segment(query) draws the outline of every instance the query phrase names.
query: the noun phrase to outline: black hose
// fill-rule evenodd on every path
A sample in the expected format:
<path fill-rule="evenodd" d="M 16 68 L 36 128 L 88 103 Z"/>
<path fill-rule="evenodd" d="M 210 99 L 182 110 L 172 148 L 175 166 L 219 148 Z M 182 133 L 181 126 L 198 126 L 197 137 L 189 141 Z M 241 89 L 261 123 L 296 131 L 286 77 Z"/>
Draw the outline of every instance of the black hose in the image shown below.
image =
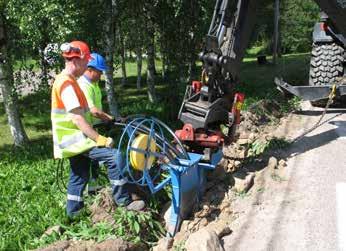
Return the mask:
<path fill-rule="evenodd" d="M 58 188 L 61 193 L 65 193 L 67 188 L 64 181 L 63 177 L 64 165 L 64 159 L 59 159 L 57 164 L 56 173 L 56 181 Z M 65 188 L 65 190 L 62 189 Z"/>

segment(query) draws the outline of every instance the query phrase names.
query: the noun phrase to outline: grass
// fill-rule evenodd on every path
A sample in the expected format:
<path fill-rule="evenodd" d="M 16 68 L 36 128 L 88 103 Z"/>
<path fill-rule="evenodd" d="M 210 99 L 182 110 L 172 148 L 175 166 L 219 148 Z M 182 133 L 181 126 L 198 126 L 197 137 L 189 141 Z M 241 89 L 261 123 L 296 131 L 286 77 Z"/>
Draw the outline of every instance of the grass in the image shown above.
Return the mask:
<path fill-rule="evenodd" d="M 286 55 L 280 58 L 277 65 L 268 64 L 264 65 L 258 65 L 256 59 L 257 58 L 246 58 L 241 69 L 240 79 L 242 80 L 241 84 L 238 86 L 238 90 L 245 93 L 246 97 L 245 102 L 245 109 L 250 104 L 265 98 L 272 99 L 274 98 L 279 99 L 280 95 L 274 83 L 274 77 L 282 77 L 291 84 L 296 85 L 307 85 L 308 81 L 309 63 L 310 59 L 309 54 L 293 54 L 291 55 Z"/>
<path fill-rule="evenodd" d="M 2 105 L 0 107 L 0 192 L 1 196 L 0 205 L 0 250 L 23 250 L 36 248 L 60 238 L 70 238 L 74 236 L 81 238 L 86 236 L 94 239 L 105 238 L 111 233 L 135 241 L 132 237 L 138 236 L 138 223 L 149 222 L 155 220 L 150 216 L 143 216 L 125 215 L 118 211 L 115 217 L 123 220 L 118 223 L 124 228 L 117 228 L 118 233 L 105 225 L 101 225 L 94 228 L 90 226 L 89 214 L 82 217 L 78 223 L 70 223 L 65 214 L 65 194 L 59 193 L 55 178 L 56 163 L 52 159 L 52 148 L 49 113 L 50 103 L 50 97 L 49 93 L 42 92 L 20 99 L 20 106 L 24 127 L 31 141 L 30 145 L 26 148 L 21 149 L 13 147 L 9 129 Z M 119 70 L 116 74 L 116 93 L 119 103 L 121 115 L 140 114 L 149 114 L 161 119 L 173 129 L 181 125 L 176 118 L 185 87 L 185 84 L 178 84 L 173 80 L 165 82 L 158 77 L 157 93 L 160 98 L 158 104 L 152 104 L 148 102 L 146 85 L 144 76 L 141 90 L 136 89 L 136 67 L 135 63 L 127 64 L 128 74 L 127 85 L 123 87 L 118 86 L 121 80 Z M 243 83 L 237 88 L 246 94 L 246 107 L 253 102 L 265 98 L 272 98 L 281 99 L 273 82 L 274 76 L 281 75 L 290 82 L 297 83 L 306 83 L 308 72 L 308 65 L 309 57 L 305 53 L 295 55 L 288 55 L 281 58 L 278 65 L 257 65 L 255 58 L 246 58 L 241 70 L 241 78 Z M 48 226 L 59 225 L 64 226 L 65 234 L 44 239 L 40 238 Z M 178 93 L 178 99 L 172 99 L 172 93 Z M 160 71 L 160 63 L 158 62 L 158 71 Z M 158 226 L 154 226 L 156 230 Z"/>

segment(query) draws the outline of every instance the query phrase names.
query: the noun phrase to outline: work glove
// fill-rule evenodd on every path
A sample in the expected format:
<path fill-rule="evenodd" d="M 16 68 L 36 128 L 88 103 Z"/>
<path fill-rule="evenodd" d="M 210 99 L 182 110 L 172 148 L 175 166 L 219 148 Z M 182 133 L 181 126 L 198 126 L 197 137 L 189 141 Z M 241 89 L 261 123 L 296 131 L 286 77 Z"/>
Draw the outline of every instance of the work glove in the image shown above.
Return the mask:
<path fill-rule="evenodd" d="M 115 119 L 114 117 L 112 121 L 118 123 L 126 123 L 128 119 L 127 117 L 116 117 Z"/>
<path fill-rule="evenodd" d="M 108 138 L 101 135 L 99 135 L 96 141 L 97 146 L 99 147 L 103 147 L 112 148 L 114 144 L 114 142 L 112 138 L 108 137 Z"/>

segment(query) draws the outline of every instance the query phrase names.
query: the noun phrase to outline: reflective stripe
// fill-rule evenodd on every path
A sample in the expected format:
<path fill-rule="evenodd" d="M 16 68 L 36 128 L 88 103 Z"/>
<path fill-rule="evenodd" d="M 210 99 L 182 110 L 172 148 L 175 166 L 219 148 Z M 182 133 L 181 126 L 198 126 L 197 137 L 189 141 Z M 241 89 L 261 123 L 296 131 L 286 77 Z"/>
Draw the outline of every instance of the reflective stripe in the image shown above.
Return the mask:
<path fill-rule="evenodd" d="M 85 140 L 86 138 L 86 137 L 83 133 L 80 133 L 73 135 L 69 137 L 68 138 L 67 140 L 63 140 L 62 143 L 59 144 L 59 147 L 62 149 L 64 149 L 72 145 Z M 66 135 L 65 138 L 67 138 Z"/>
<path fill-rule="evenodd" d="M 56 114 L 66 114 L 66 110 L 65 109 L 53 108 L 51 109 L 51 113 Z"/>
<path fill-rule="evenodd" d="M 68 112 L 67 113 L 65 109 L 53 108 L 51 110 L 52 115 L 53 114 L 67 114 Z M 85 113 L 89 111 L 89 108 L 82 108 L 81 110 Z"/>
<path fill-rule="evenodd" d="M 119 186 L 125 185 L 128 181 L 127 178 L 122 178 L 124 179 L 116 180 L 110 180 L 110 182 L 112 185 Z"/>
<path fill-rule="evenodd" d="M 75 195 L 67 194 L 67 200 L 70 200 L 79 202 L 83 202 L 83 198 L 79 196 Z"/>

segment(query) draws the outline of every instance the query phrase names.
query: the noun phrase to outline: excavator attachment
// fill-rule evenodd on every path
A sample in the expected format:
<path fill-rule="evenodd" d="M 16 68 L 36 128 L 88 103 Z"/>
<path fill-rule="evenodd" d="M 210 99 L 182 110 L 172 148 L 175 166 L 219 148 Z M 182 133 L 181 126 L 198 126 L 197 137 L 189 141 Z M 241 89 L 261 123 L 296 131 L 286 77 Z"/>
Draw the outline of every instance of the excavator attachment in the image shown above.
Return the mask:
<path fill-rule="evenodd" d="M 285 90 L 292 94 L 301 98 L 304 100 L 309 101 L 316 101 L 326 99 L 328 98 L 331 92 L 334 85 L 330 84 L 323 85 L 319 86 L 293 86 L 278 78 L 275 78 L 275 83 L 278 87 L 280 91 Z M 340 81 L 335 83 L 336 89 L 336 97 L 345 96 L 346 94 L 346 85 L 344 85 L 342 81 Z"/>
<path fill-rule="evenodd" d="M 216 0 L 214 12 L 209 30 L 205 40 L 205 46 L 199 57 L 203 65 L 202 67 L 203 71 L 201 81 L 194 81 L 191 86 L 187 86 L 185 97 L 180 110 L 178 117 L 184 124 L 184 128 L 189 130 L 179 130 L 177 135 L 182 135 L 180 139 L 185 142 L 184 138 L 187 134 L 191 140 L 187 141 L 191 145 L 193 142 L 200 146 L 213 146 L 217 141 L 220 146 L 223 137 L 220 133 L 220 126 L 225 124 L 229 128 L 228 133 L 224 136 L 231 138 L 235 131 L 234 121 L 236 120 L 233 107 L 235 106 L 235 87 L 239 78 L 239 69 L 245 53 L 255 21 L 255 16 L 257 9 L 264 1 L 262 0 L 240 0 L 236 1 L 226 0 Z M 195 141 L 191 139 L 196 134 Z M 199 140 L 204 137 L 206 140 Z M 200 86 L 195 89 L 194 86 Z M 191 131 L 191 126 L 194 131 Z"/>

